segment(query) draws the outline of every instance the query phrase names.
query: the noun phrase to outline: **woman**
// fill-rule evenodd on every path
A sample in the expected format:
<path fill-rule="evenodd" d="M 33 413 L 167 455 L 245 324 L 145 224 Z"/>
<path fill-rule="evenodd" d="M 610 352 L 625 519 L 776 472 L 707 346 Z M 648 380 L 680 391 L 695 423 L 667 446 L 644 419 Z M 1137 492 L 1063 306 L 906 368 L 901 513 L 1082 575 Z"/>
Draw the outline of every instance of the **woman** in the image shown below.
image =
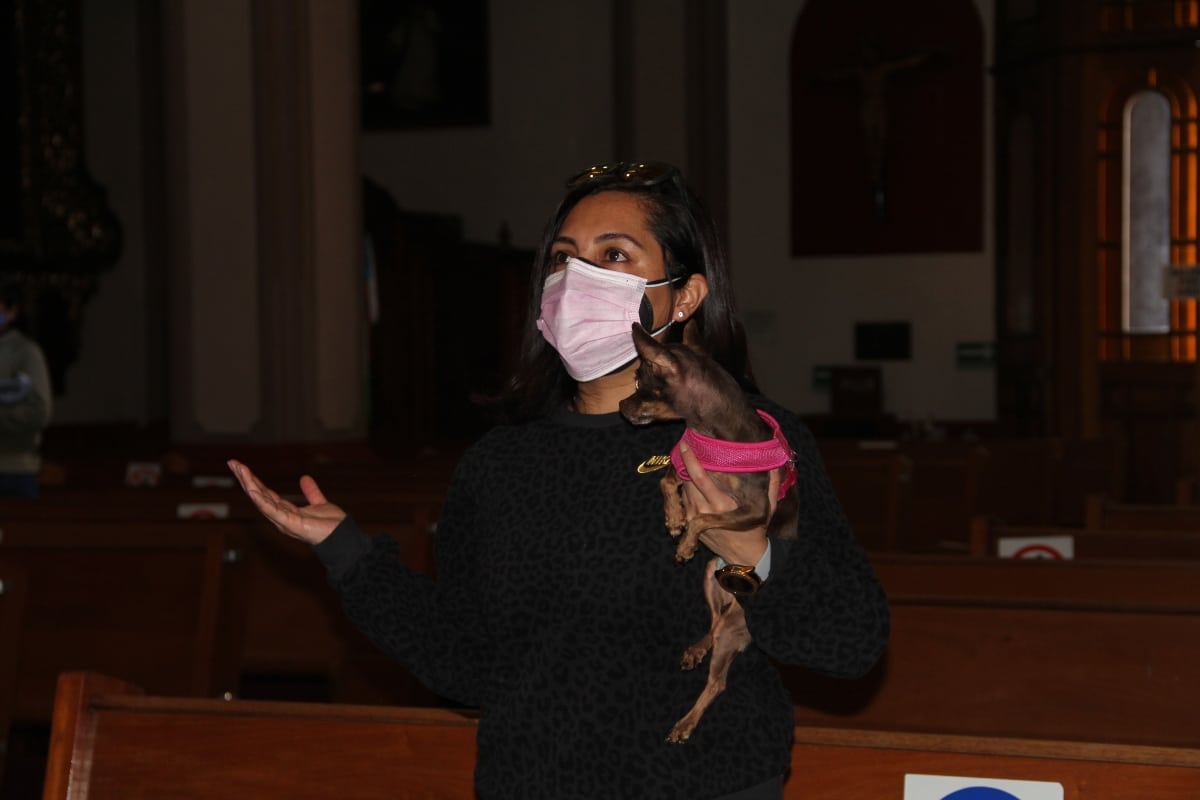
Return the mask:
<path fill-rule="evenodd" d="M 753 394 L 755 388 L 736 316 L 726 265 L 712 222 L 674 168 L 652 163 L 587 169 L 571 181 L 538 249 L 530 319 L 519 365 L 500 406 L 505 420 L 469 449 L 455 471 L 437 528 L 437 580 L 413 574 L 400 564 L 391 538 L 367 536 L 306 477 L 300 483 L 309 505 L 297 509 L 261 484 L 241 463 L 230 466 L 261 511 L 284 532 L 314 544 L 354 623 L 440 695 L 480 709 L 476 782 L 479 798 L 779 798 L 791 755 L 792 703 L 769 658 L 834 675 L 858 676 L 874 665 L 887 639 L 887 602 L 831 490 L 811 436 L 796 415 L 754 394 L 755 403 L 778 419 L 797 454 L 801 507 L 798 540 L 768 542 L 765 530 L 705 533 L 702 544 L 729 564 L 753 566 L 763 582 L 756 593 L 741 598 L 754 644 L 734 661 L 728 684 L 685 744 L 667 743 L 667 732 L 700 693 L 707 669 L 681 671 L 680 656 L 710 625 L 702 590 L 705 552 L 680 567 L 673 558 L 675 542 L 664 530 L 658 466 L 682 434 L 681 422 L 634 427 L 618 414 L 618 401 L 632 393 L 636 366 L 629 321 L 635 318 L 662 340 L 682 340 L 711 354 Z M 734 501 L 718 490 L 688 452 L 687 503 L 699 511 L 729 509 Z"/>

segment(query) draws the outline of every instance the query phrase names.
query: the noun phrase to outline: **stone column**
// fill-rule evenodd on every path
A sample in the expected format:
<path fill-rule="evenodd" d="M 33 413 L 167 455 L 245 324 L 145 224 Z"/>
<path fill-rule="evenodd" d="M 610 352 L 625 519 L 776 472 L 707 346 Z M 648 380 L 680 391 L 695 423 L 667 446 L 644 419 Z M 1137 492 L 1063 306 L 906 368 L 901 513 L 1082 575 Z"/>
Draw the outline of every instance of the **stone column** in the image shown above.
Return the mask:
<path fill-rule="evenodd" d="M 285 0 L 181 0 L 163 5 L 170 319 L 172 438 L 181 443 L 236 441 L 275 443 L 364 438 L 366 428 L 366 333 L 362 283 L 356 70 L 357 42 L 354 4 Z"/>

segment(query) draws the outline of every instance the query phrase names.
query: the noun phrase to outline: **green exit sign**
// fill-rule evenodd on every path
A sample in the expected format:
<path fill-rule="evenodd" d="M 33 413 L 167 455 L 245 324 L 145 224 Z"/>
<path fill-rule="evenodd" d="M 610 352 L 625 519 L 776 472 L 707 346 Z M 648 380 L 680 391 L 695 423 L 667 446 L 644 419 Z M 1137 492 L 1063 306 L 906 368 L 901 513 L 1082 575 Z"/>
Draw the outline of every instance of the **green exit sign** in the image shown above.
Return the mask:
<path fill-rule="evenodd" d="M 812 370 L 812 389 L 817 392 L 828 392 L 830 388 L 831 378 L 831 367 L 828 365 L 815 365 Z"/>
<path fill-rule="evenodd" d="M 956 368 L 961 369 L 986 369 L 995 367 L 995 346 L 993 341 L 979 341 L 973 342 L 956 342 L 955 354 L 956 358 Z"/>

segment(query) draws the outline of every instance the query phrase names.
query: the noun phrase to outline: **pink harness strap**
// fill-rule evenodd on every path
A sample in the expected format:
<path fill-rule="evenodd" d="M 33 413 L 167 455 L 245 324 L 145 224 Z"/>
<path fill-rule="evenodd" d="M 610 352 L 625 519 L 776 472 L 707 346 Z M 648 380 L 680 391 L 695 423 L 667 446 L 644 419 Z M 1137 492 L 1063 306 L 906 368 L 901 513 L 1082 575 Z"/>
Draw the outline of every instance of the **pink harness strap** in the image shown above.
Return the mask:
<path fill-rule="evenodd" d="M 797 480 L 797 471 L 795 465 L 795 454 L 775 419 L 765 411 L 757 410 L 758 415 L 771 427 L 773 434 L 771 439 L 759 442 L 732 442 L 703 435 L 690 428 L 685 429 L 681 441 L 686 442 L 703 467 L 707 471 L 745 473 L 766 471 L 786 465 L 786 471 L 779 488 L 779 499 L 782 500 L 787 491 Z M 682 480 L 691 480 L 683 463 L 677 443 L 670 454 L 673 467 Z"/>

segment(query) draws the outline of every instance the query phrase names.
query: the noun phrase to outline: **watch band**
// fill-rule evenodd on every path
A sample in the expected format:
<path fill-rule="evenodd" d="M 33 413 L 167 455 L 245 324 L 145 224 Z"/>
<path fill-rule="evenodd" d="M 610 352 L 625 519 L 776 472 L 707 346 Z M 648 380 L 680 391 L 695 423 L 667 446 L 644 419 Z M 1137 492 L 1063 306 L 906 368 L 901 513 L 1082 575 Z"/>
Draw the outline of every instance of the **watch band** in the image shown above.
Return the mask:
<path fill-rule="evenodd" d="M 715 571 L 715 577 L 719 585 L 727 591 L 735 595 L 751 595 L 757 591 L 763 582 L 756 572 L 753 566 L 741 565 L 727 565 Z"/>

